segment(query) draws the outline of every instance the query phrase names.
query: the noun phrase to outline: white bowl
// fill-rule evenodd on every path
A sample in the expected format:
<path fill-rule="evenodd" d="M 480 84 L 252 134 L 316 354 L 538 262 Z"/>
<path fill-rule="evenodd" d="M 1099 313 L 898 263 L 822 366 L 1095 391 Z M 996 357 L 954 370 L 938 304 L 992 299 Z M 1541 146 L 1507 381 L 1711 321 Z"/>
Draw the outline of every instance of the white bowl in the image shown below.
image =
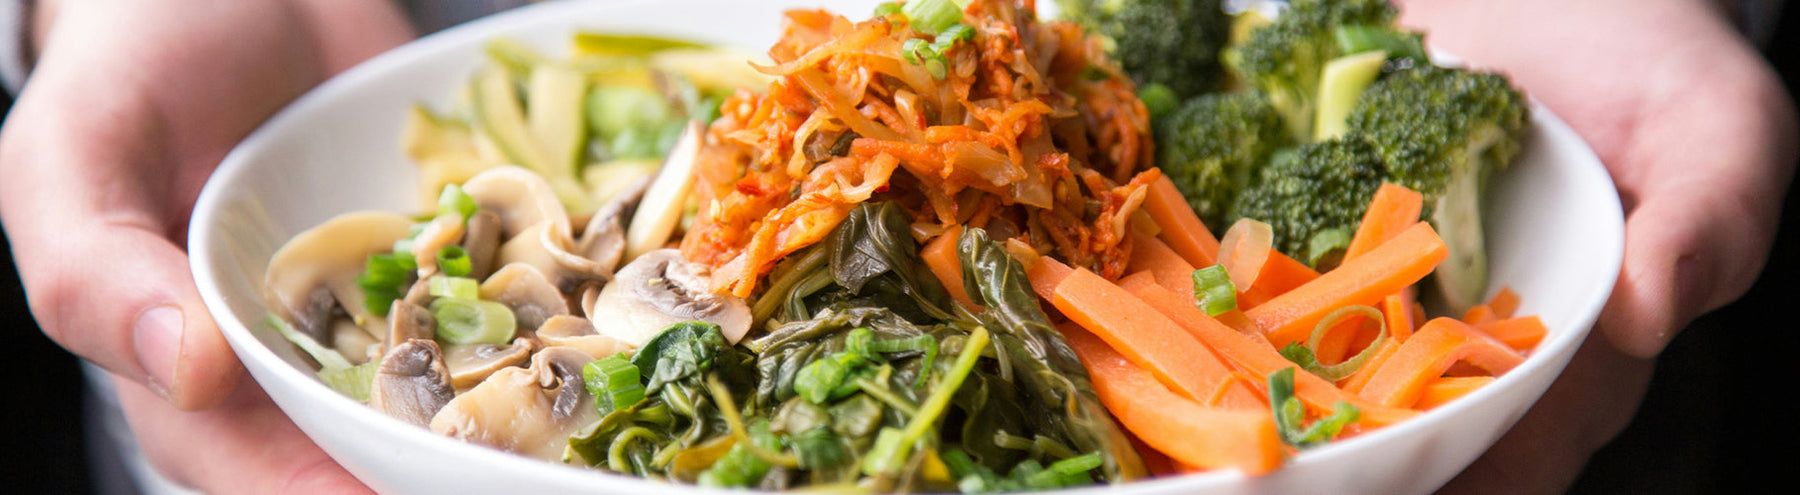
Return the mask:
<path fill-rule="evenodd" d="M 368 209 L 411 211 L 416 172 L 397 146 L 407 105 L 423 101 L 444 109 L 457 87 L 483 62 L 482 43 L 496 36 L 509 36 L 540 47 L 562 47 L 576 29 L 666 34 L 762 52 L 779 36 L 780 4 L 726 0 L 669 0 L 665 1 L 555 2 L 519 9 L 429 36 L 373 59 L 333 79 L 300 98 L 253 133 L 226 158 L 203 190 L 192 220 L 189 252 L 196 282 L 217 323 L 253 377 L 306 434 L 358 478 L 383 493 L 485 493 L 700 492 L 704 490 L 557 465 L 454 440 L 390 418 L 338 394 L 319 382 L 290 345 L 264 324 L 258 284 L 270 255 L 292 235 L 340 213 Z M 1606 171 L 1584 143 L 1546 108 L 1538 107 L 1523 158 L 1498 180 L 1489 227 L 1493 287 L 1508 285 L 1522 296 L 1521 313 L 1541 315 L 1551 332 L 1523 365 L 1473 394 L 1401 424 L 1301 453 L 1273 475 L 1251 479 L 1233 471 L 1181 476 L 1109 487 L 1123 493 L 1256 493 L 1261 492 L 1412 493 L 1432 491 L 1468 465 L 1530 407 L 1556 377 L 1586 335 L 1613 286 L 1621 260 L 1623 229 L 1619 199 Z M 876 0 L 818 2 L 853 18 L 868 15 Z"/>

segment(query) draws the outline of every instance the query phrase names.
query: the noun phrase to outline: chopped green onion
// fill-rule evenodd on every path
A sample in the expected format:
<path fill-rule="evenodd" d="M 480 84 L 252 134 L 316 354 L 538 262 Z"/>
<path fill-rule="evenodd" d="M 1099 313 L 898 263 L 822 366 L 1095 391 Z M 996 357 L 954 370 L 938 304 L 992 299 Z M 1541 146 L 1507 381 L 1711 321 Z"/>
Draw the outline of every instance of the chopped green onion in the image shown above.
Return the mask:
<path fill-rule="evenodd" d="M 869 348 L 873 351 L 879 353 L 893 353 L 915 351 L 923 351 L 923 359 L 918 378 L 914 386 L 922 387 L 925 383 L 939 350 L 938 340 L 929 335 L 918 335 L 913 337 L 875 341 L 870 343 Z"/>
<path fill-rule="evenodd" d="M 922 33 L 934 35 L 961 21 L 963 14 L 962 10 L 967 6 L 970 0 L 909 0 L 901 8 L 914 29 Z"/>
<path fill-rule="evenodd" d="M 1339 434 L 1344 427 L 1360 419 L 1360 410 L 1350 403 L 1340 401 L 1334 405 L 1332 414 L 1319 420 L 1309 427 L 1302 427 L 1305 416 L 1305 406 L 1294 394 L 1294 368 L 1288 367 L 1269 374 L 1268 381 L 1270 403 L 1279 435 L 1283 442 L 1298 448 L 1306 448 L 1326 443 Z"/>
<path fill-rule="evenodd" d="M 969 25 L 958 22 L 952 25 L 940 32 L 936 35 L 934 44 L 939 45 L 939 52 L 946 50 L 956 42 L 973 40 L 976 31 Z"/>
<path fill-rule="evenodd" d="M 856 366 L 861 360 L 848 353 L 840 353 L 818 359 L 802 368 L 795 376 L 793 386 L 796 394 L 815 404 L 822 404 L 848 395 L 856 389 L 844 386 L 851 379 Z"/>
<path fill-rule="evenodd" d="M 1314 234 L 1308 241 L 1307 254 L 1307 261 L 1310 266 L 1320 269 L 1328 269 L 1335 266 L 1340 262 L 1345 249 L 1347 249 L 1353 238 L 1353 232 L 1346 228 L 1336 228 L 1321 231 Z"/>
<path fill-rule="evenodd" d="M 446 275 L 454 277 L 460 277 L 468 275 L 472 270 L 472 261 L 464 248 L 454 245 L 442 247 L 435 256 L 440 270 Z"/>
<path fill-rule="evenodd" d="M 902 47 L 902 54 L 906 61 L 913 64 L 921 64 L 925 60 L 934 56 L 941 56 L 941 54 L 936 52 L 928 41 L 921 39 L 914 38 L 904 41 Z"/>
<path fill-rule="evenodd" d="M 407 268 L 407 262 L 411 256 L 392 253 L 370 255 L 365 264 L 365 270 L 355 281 L 364 294 L 364 306 L 369 312 L 378 316 L 387 316 L 393 302 L 404 295 L 404 289 L 408 284 L 412 269 Z"/>
<path fill-rule="evenodd" d="M 319 378 L 327 385 L 338 392 L 359 402 L 368 402 L 370 392 L 378 361 L 370 361 L 362 364 L 345 368 L 321 369 L 318 373 Z"/>
<path fill-rule="evenodd" d="M 1197 305 L 1210 316 L 1217 316 L 1236 309 L 1236 289 L 1225 267 L 1221 264 L 1199 269 L 1193 272 L 1194 291 L 1197 299 Z"/>
<path fill-rule="evenodd" d="M 1305 370 L 1329 381 L 1339 381 L 1352 375 L 1361 369 L 1380 349 L 1388 337 L 1385 318 L 1379 310 L 1371 306 L 1359 305 L 1351 305 L 1335 310 L 1328 314 L 1317 323 L 1311 335 L 1304 346 L 1297 342 L 1288 344 L 1278 351 L 1282 355 Z M 1376 338 L 1359 353 L 1335 365 L 1325 365 L 1317 360 L 1315 350 L 1320 346 L 1322 338 L 1334 327 L 1345 319 L 1354 316 L 1360 316 L 1376 322 L 1380 325 Z"/>
<path fill-rule="evenodd" d="M 428 279 L 428 293 L 434 297 L 440 297 L 470 299 L 479 299 L 479 282 L 473 279 L 465 277 L 441 275 L 436 275 Z"/>
<path fill-rule="evenodd" d="M 456 214 L 465 221 L 469 218 L 480 208 L 472 197 L 466 193 L 456 184 L 452 183 L 445 186 L 438 200 L 438 215 Z"/>
<path fill-rule="evenodd" d="M 897 13 L 901 13 L 901 2 L 896 1 L 881 4 L 876 7 L 873 12 L 873 17 L 882 17 L 892 15 Z"/>
<path fill-rule="evenodd" d="M 430 311 L 437 321 L 437 338 L 452 344 L 504 344 L 513 338 L 516 327 L 515 316 L 509 308 L 497 302 L 457 298 L 439 297 L 430 304 Z"/>
<path fill-rule="evenodd" d="M 645 392 L 641 378 L 641 370 L 619 354 L 587 363 L 583 369 L 584 384 L 589 393 L 595 397 L 596 406 L 603 417 L 617 410 L 628 408 L 645 399 Z"/>

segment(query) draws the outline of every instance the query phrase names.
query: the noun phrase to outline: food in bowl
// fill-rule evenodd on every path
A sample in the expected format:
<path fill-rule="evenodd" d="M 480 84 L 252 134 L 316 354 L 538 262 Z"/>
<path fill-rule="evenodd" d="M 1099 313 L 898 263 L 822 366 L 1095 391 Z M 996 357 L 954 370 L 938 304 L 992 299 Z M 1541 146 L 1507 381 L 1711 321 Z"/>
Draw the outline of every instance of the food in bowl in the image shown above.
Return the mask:
<path fill-rule="evenodd" d="M 821 10 L 793 10 L 766 64 L 736 64 L 714 49 L 676 40 L 595 34 L 578 37 L 569 60 L 554 60 L 503 42 L 468 86 L 465 106 L 445 116 L 415 108 L 406 143 L 435 202 L 419 217 L 375 212 L 345 214 L 297 236 L 273 256 L 266 276 L 273 325 L 317 361 L 323 381 L 389 415 L 449 436 L 543 459 L 637 476 L 728 487 L 984 491 L 1052 488 L 1206 469 L 1269 473 L 1294 451 L 1397 422 L 1479 387 L 1518 363 L 1544 330 L 1533 317 L 1514 317 L 1518 296 L 1505 290 L 1455 315 L 1426 320 L 1417 293 L 1446 288 L 1425 283 L 1453 253 L 1434 211 L 1468 198 L 1440 183 L 1480 186 L 1490 168 L 1450 169 L 1458 158 L 1490 160 L 1501 169 L 1517 146 L 1523 98 L 1499 99 L 1497 117 L 1468 110 L 1419 148 L 1391 151 L 1379 132 L 1406 133 L 1415 105 L 1361 105 L 1362 94 L 1471 96 L 1465 71 L 1430 68 L 1405 33 L 1368 23 L 1315 72 L 1282 80 L 1313 80 L 1317 100 L 1265 99 L 1279 132 L 1230 142 L 1271 151 L 1228 166 L 1255 171 L 1238 191 L 1195 190 L 1203 163 L 1169 160 L 1152 144 L 1197 137 L 1187 125 L 1226 124 L 1203 99 L 1154 112 L 1099 39 L 1075 22 L 1039 22 L 1032 3 L 913 1 L 858 22 Z M 1193 203 L 1202 194 L 1290 199 L 1266 218 L 1234 219 L 1216 239 L 1202 217 L 1232 213 Z M 1236 49 L 1318 39 L 1269 35 L 1309 17 L 1283 15 Z M 1389 168 L 1392 154 L 1449 179 L 1410 186 Z M 1297 180 L 1330 185 L 1335 203 L 1309 202 Z M 1252 99 L 1264 79 L 1241 77 Z M 1307 251 L 1281 248 L 1298 235 Z"/>

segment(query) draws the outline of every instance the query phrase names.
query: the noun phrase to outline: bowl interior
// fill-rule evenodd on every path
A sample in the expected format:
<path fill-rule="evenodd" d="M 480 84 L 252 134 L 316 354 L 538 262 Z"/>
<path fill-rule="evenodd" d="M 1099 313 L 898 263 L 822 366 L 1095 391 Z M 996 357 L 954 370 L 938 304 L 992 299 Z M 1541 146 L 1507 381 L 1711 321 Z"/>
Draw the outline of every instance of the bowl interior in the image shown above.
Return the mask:
<path fill-rule="evenodd" d="M 290 417 L 346 468 L 380 491 L 398 493 L 515 489 L 556 493 L 601 490 L 699 490 L 558 466 L 452 440 L 389 418 L 337 394 L 314 378 L 304 360 L 278 334 L 258 323 L 266 312 L 258 288 L 270 255 L 293 235 L 343 212 L 372 209 L 405 212 L 415 209 L 415 171 L 398 146 L 405 110 L 415 102 L 446 109 L 453 93 L 483 62 L 481 44 L 496 36 L 508 36 L 555 53 L 576 30 L 645 33 L 683 37 L 761 53 L 778 36 L 783 4 L 726 0 L 673 0 L 665 1 L 555 2 L 516 10 L 432 35 L 366 62 L 306 94 L 257 130 L 227 157 L 204 189 L 192 220 L 189 250 L 195 278 L 215 320 L 253 376 Z M 1583 142 L 1548 110 L 1538 106 L 1523 158 L 1498 179 L 1487 217 L 1493 287 L 1508 286 L 1522 296 L 1521 314 L 1539 314 L 1551 332 L 1527 363 L 1482 390 L 1408 422 L 1305 452 L 1273 476 L 1251 479 L 1232 472 L 1191 475 L 1124 485 L 1127 492 L 1252 492 L 1329 487 L 1335 492 L 1414 492 L 1431 490 L 1456 473 L 1504 432 L 1544 390 L 1588 332 L 1617 275 L 1624 235 L 1618 198 L 1607 173 Z M 876 0 L 804 2 L 797 6 L 823 6 L 856 19 L 873 10 Z"/>

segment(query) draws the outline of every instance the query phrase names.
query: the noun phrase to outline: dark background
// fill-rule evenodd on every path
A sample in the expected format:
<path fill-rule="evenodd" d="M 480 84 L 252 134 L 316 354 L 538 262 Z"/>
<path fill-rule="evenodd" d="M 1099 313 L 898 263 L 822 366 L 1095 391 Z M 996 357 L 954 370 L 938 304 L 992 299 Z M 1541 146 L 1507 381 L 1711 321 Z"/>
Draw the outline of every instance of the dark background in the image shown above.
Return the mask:
<path fill-rule="evenodd" d="M 1778 486 L 1790 486 L 1800 467 L 1800 408 L 1789 402 L 1800 389 L 1790 376 L 1800 364 L 1800 327 L 1791 320 L 1800 266 L 1800 193 L 1787 197 L 1780 230 L 1764 272 L 1745 298 L 1702 318 L 1673 341 L 1660 358 L 1653 384 L 1632 426 L 1592 459 L 1586 472 L 1571 491 L 1575 493 L 1729 493 L 1765 491 Z M 82 423 L 85 385 L 77 359 L 43 336 L 30 316 L 6 240 L 0 236 L 0 446 L 0 476 L 6 493 L 92 494 L 98 485 L 89 475 L 91 460 Z M 1766 51 L 1792 95 L 1800 93 L 1800 7 L 1791 3 Z M 11 98 L 0 94 L 0 114 L 10 108 Z"/>

